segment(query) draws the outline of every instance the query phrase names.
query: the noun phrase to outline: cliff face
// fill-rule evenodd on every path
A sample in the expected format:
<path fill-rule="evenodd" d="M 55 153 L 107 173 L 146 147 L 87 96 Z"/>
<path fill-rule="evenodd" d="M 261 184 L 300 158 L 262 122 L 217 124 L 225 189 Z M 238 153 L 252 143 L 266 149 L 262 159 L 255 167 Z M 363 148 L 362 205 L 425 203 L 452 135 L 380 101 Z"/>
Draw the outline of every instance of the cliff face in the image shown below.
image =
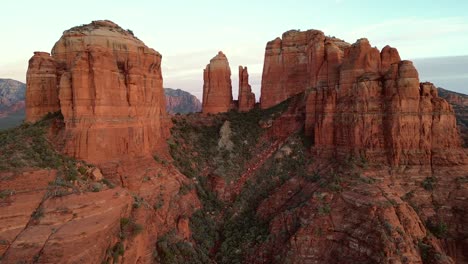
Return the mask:
<path fill-rule="evenodd" d="M 27 108 L 26 121 L 36 121 L 46 113 L 61 110 L 65 123 L 63 152 L 74 157 L 94 162 L 112 159 L 127 155 L 137 155 L 150 152 L 163 143 L 168 134 L 161 70 L 161 54 L 149 48 L 131 34 L 110 21 L 96 21 L 90 24 L 67 30 L 53 48 L 52 55 L 37 52 L 31 59 L 28 71 L 26 100 Z"/>
<path fill-rule="evenodd" d="M 336 38 L 325 37 L 323 33 L 317 30 L 299 31 L 292 30 L 282 34 L 282 39 L 278 38 L 267 43 L 262 77 L 261 94 L 260 102 L 263 109 L 271 107 L 287 99 L 292 96 L 303 92 L 313 83 L 317 82 L 318 77 L 318 72 L 324 62 L 325 46 L 325 42 L 334 45 L 327 49 L 327 54 L 330 61 L 341 61 L 343 50 L 350 45 Z M 325 65 L 324 72 L 329 67 Z"/>
<path fill-rule="evenodd" d="M 314 138 L 314 150 L 342 159 L 350 155 L 364 156 L 369 159 L 394 165 L 410 164 L 414 165 L 455 164 L 462 162 L 460 139 L 456 126 L 456 119 L 451 106 L 437 95 L 437 89 L 430 83 L 419 83 L 418 73 L 410 61 L 401 61 L 396 50 L 387 46 L 380 53 L 376 48 L 372 48 L 366 39 L 361 39 L 344 51 L 342 63 L 329 62 L 325 56 L 323 61 L 336 70 L 326 69 L 327 75 L 321 74 L 321 79 L 311 86 L 306 107 L 306 133 Z M 324 71 L 322 66 L 319 73 Z"/>
<path fill-rule="evenodd" d="M 334 157 L 342 159 L 350 155 L 365 156 L 370 159 L 395 165 L 409 164 L 460 163 L 460 139 L 456 127 L 455 115 L 450 105 L 444 100 L 438 97 L 435 87 L 429 83 L 419 84 L 418 73 L 410 61 L 401 61 L 397 50 L 387 46 L 380 51 L 372 47 L 367 39 L 361 39 L 351 45 L 335 38 L 326 37 L 321 31 L 309 30 L 304 32 L 290 31 L 283 34 L 283 40 L 277 38 L 267 44 L 262 84 L 261 108 L 267 108 L 303 91 L 308 94 L 306 109 L 305 135 L 313 137 L 315 151 L 325 157 Z"/>
<path fill-rule="evenodd" d="M 215 114 L 229 111 L 232 107 L 233 101 L 232 93 L 231 72 L 227 58 L 224 54 L 220 51 L 216 56 L 212 58 L 204 70 L 203 81 L 204 79 L 202 109 L 203 113 L 210 113 Z"/>
<path fill-rule="evenodd" d="M 166 101 L 166 111 L 170 114 L 180 113 L 183 114 L 196 112 L 200 112 L 202 108 L 201 102 L 193 95 L 185 91 L 178 89 L 164 88 Z"/>
<path fill-rule="evenodd" d="M 452 91 L 446 90 L 442 88 L 438 88 L 438 93 L 440 97 L 446 100 L 453 106 L 457 119 L 457 123 L 461 134 L 464 141 L 464 147 L 468 147 L 468 95 L 454 92 Z"/>
<path fill-rule="evenodd" d="M 51 57 L 49 53 L 43 52 L 34 52 L 34 56 L 29 61 L 27 74 L 26 105 L 26 121 L 31 122 L 35 122 L 39 120 L 48 113 L 53 113 L 59 110 L 60 108 L 58 97 L 57 72 L 57 62 Z"/>

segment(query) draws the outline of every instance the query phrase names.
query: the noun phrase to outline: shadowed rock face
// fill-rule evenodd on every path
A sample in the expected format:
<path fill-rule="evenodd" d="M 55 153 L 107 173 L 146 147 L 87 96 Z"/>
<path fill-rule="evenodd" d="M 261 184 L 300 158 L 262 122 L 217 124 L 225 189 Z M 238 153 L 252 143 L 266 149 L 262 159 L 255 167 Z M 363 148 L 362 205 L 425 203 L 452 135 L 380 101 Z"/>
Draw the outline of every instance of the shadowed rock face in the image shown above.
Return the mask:
<path fill-rule="evenodd" d="M 233 100 L 232 94 L 231 73 L 227 57 L 220 51 L 216 56 L 212 58 L 204 70 L 203 80 L 204 78 L 202 109 L 203 113 L 213 113 L 211 114 L 226 112 L 232 108 Z"/>
<path fill-rule="evenodd" d="M 243 112 L 247 112 L 254 108 L 255 102 L 255 94 L 252 92 L 251 87 L 249 83 L 249 77 L 248 72 L 246 67 L 239 66 L 239 84 L 238 103 L 238 107 L 239 111 Z"/>
<path fill-rule="evenodd" d="M 169 133 L 165 122 L 166 115 L 164 93 L 162 86 L 161 63 L 161 55 L 131 34 L 110 21 L 95 21 L 89 24 L 67 30 L 53 48 L 51 56 L 46 53 L 38 52 L 31 58 L 27 78 L 27 93 L 26 97 L 27 111 L 26 121 L 36 121 L 46 113 L 60 110 L 63 114 L 65 126 L 63 137 L 66 138 L 63 148 L 63 152 L 78 158 L 93 162 L 97 162 L 127 155 L 137 155 L 150 152 L 160 146 Z"/>

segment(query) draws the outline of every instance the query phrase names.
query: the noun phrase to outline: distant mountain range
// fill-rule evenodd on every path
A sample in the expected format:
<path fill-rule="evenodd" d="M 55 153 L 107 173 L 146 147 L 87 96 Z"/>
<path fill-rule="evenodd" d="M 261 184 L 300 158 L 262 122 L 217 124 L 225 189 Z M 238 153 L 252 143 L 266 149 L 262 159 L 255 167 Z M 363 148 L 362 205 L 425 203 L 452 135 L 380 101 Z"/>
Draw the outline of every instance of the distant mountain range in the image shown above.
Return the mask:
<path fill-rule="evenodd" d="M 25 116 L 25 96 L 26 84 L 12 79 L 0 79 L 0 129 L 4 129 L 14 127 L 20 124 L 23 120 Z M 188 92 L 179 89 L 165 88 L 166 104 L 166 109 L 168 113 L 173 114 L 179 113 L 184 114 L 201 111 L 201 102 L 193 95 Z"/>
<path fill-rule="evenodd" d="M 15 80 L 9 79 L 0 79 L 0 129 L 13 127 L 21 123 L 24 118 L 25 114 L 25 93 L 26 85 L 23 83 Z"/>
<path fill-rule="evenodd" d="M 164 88 L 165 92 L 166 100 L 166 111 L 171 114 L 179 113 L 184 114 L 194 112 L 200 112 L 202 107 L 201 102 L 193 95 L 187 92 L 180 89 Z"/>

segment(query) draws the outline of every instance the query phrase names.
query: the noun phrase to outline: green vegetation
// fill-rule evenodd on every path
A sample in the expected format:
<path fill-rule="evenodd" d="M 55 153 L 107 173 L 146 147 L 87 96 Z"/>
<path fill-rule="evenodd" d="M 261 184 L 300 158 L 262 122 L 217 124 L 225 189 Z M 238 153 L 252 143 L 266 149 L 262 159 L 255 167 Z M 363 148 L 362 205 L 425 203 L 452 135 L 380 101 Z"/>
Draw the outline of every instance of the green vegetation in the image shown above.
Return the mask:
<path fill-rule="evenodd" d="M 448 231 L 448 227 L 446 223 L 442 221 L 436 221 L 438 222 L 431 221 L 427 221 L 426 224 L 427 229 L 435 236 L 440 239 L 446 238 L 447 236 Z"/>
<path fill-rule="evenodd" d="M 57 170 L 57 177 L 49 184 L 46 198 L 61 197 L 72 193 L 76 193 L 82 191 L 99 191 L 103 188 L 102 184 L 89 181 L 87 177 L 87 166 L 92 166 L 85 163 L 76 161 L 75 159 L 65 156 L 57 152 L 47 137 L 47 131 L 55 124 L 60 123 L 63 117 L 60 112 L 46 114 L 43 119 L 35 123 L 24 123 L 18 127 L 0 132 L 0 144 L 2 147 L 0 150 L 0 171 L 9 171 L 18 172 L 25 168 L 34 168 L 53 169 Z M 77 181 L 81 184 L 78 185 L 73 183 Z"/>
<path fill-rule="evenodd" d="M 321 215 L 326 215 L 330 214 L 331 210 L 331 208 L 329 204 L 325 204 L 322 206 L 318 207 L 318 213 Z"/>
<path fill-rule="evenodd" d="M 194 186 L 191 184 L 182 184 L 179 190 L 179 194 L 181 195 L 185 195 L 189 193 L 190 191 L 194 189 Z"/>
<path fill-rule="evenodd" d="M 422 183 L 422 185 L 424 189 L 429 191 L 433 190 L 436 184 L 436 179 L 433 177 L 427 177 Z"/>
<path fill-rule="evenodd" d="M 143 225 L 140 224 L 135 222 L 134 219 L 130 218 L 121 218 L 120 221 L 120 228 L 121 230 L 120 235 L 121 239 L 125 239 L 129 236 L 133 237 L 136 236 L 141 233 L 144 229 Z"/>
<path fill-rule="evenodd" d="M 154 255 L 156 260 L 162 263 L 211 263 L 210 259 L 220 263 L 243 263 L 259 246 L 270 238 L 268 228 L 271 217 L 263 219 L 256 216 L 256 211 L 261 202 L 276 189 L 293 177 L 301 177 L 307 182 L 316 182 L 321 180 L 321 176 L 316 172 L 309 172 L 307 168 L 310 162 L 305 146 L 310 144 L 302 132 L 290 136 L 279 151 L 266 160 L 263 165 L 254 172 L 245 183 L 241 191 L 229 205 L 218 199 L 210 184 L 212 177 L 216 177 L 227 185 L 237 181 L 247 169 L 248 162 L 271 147 L 271 140 L 277 140 L 274 138 L 262 139 L 264 128 L 268 126 L 288 108 L 289 100 L 275 107 L 265 110 L 255 109 L 246 113 L 231 112 L 205 117 L 201 121 L 198 115 L 176 116 L 173 120 L 172 137 L 168 142 L 175 166 L 188 177 L 195 180 L 194 186 L 182 185 L 178 194 L 185 194 L 194 187 L 204 206 L 190 217 L 190 227 L 195 245 L 189 246 L 174 234 L 169 233 L 157 243 Z M 293 194 L 287 210 L 291 213 L 302 204 L 309 200 L 313 192 L 309 189 L 303 189 Z M 232 143 L 232 149 L 219 147 L 220 129 L 227 120 L 231 131 L 227 135 Z M 329 213 L 331 209 L 329 205 L 324 205 L 324 212 Z M 160 161 L 160 157 L 155 157 L 155 161 Z"/>
<path fill-rule="evenodd" d="M 33 213 L 31 216 L 33 219 L 38 220 L 44 216 L 44 211 L 42 207 L 38 207 Z"/>
<path fill-rule="evenodd" d="M 178 193 L 183 195 L 195 188 L 203 204 L 203 208 L 195 212 L 190 219 L 190 226 L 196 245 L 187 245 L 187 242 L 182 242 L 173 234 L 168 234 L 157 243 L 155 253 L 155 258 L 162 263 L 211 263 L 210 259 L 215 259 L 217 263 L 241 263 L 244 257 L 254 252 L 257 245 L 267 239 L 269 219 L 260 219 L 256 216 L 255 211 L 261 201 L 266 198 L 269 193 L 293 176 L 298 176 L 306 178 L 311 181 L 316 181 L 321 177 L 317 174 L 307 174 L 305 168 L 307 163 L 305 157 L 305 149 L 300 135 L 293 136 L 286 144 L 292 151 L 293 155 L 286 155 L 279 161 L 272 157 L 252 176 L 252 180 L 248 180 L 232 206 L 228 208 L 211 190 L 209 180 L 211 176 L 220 177 L 227 185 L 237 181 L 253 157 L 271 146 L 267 142 L 261 145 L 260 140 L 263 130 L 259 125 L 271 122 L 287 109 L 289 100 L 268 110 L 255 109 L 246 113 L 232 112 L 206 117 L 204 122 L 198 122 L 200 117 L 194 115 L 176 116 L 173 120 L 172 137 L 168 142 L 175 165 L 188 177 L 196 180 L 196 185 L 182 185 Z M 230 150 L 218 146 L 220 127 L 229 120 L 231 132 L 228 136 L 234 147 Z M 300 194 L 305 199 L 310 196 Z M 156 161 L 160 161 L 159 157 L 155 157 Z M 297 203 L 304 202 L 300 198 Z"/>
<path fill-rule="evenodd" d="M 213 263 L 206 255 L 200 252 L 198 248 L 193 246 L 190 242 L 184 241 L 177 237 L 174 230 L 172 230 L 157 240 L 155 249 L 153 253 L 153 258 L 159 263 L 182 264 L 189 263 L 198 264 L 202 264 Z"/>
<path fill-rule="evenodd" d="M 0 193 L 0 199 L 4 199 L 11 196 L 16 192 L 13 190 L 5 189 L 7 190 L 1 190 Z"/>
<path fill-rule="evenodd" d="M 141 207 L 142 205 L 146 203 L 144 199 L 144 198 L 141 197 L 136 195 L 132 195 L 134 200 L 132 206 L 135 209 L 137 209 Z"/>
<path fill-rule="evenodd" d="M 105 261 L 102 262 L 102 264 L 110 264 L 111 262 L 111 260 L 113 264 L 119 263 L 119 258 L 124 255 L 125 251 L 125 249 L 124 245 L 122 241 L 118 241 L 112 248 L 108 248 L 106 253 L 106 257 Z"/>
<path fill-rule="evenodd" d="M 2 147 L 0 150 L 0 171 L 14 171 L 24 167 L 52 168 L 57 169 L 62 166 L 64 161 L 62 156 L 53 149 L 52 146 L 46 137 L 46 131 L 55 118 L 61 118 L 61 113 L 55 113 L 53 114 L 49 114 L 40 121 L 33 124 L 25 123 L 16 128 L 0 131 L 0 144 Z"/>

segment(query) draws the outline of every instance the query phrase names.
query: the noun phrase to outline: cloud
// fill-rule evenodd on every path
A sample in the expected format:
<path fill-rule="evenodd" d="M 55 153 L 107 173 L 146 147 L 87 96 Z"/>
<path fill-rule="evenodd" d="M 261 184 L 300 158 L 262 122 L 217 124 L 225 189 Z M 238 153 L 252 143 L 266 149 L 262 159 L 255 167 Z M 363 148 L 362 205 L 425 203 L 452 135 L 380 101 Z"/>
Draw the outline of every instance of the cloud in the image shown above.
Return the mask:
<path fill-rule="evenodd" d="M 450 90 L 457 91 L 463 93 L 468 94 L 468 55 L 466 56 L 438 57 L 434 58 L 422 58 L 413 60 L 414 64 L 418 70 L 421 81 L 429 81 L 440 87 Z"/>
<path fill-rule="evenodd" d="M 0 70 L 0 78 L 11 79 L 17 80 L 22 82 L 26 82 L 26 73 L 28 65 L 28 61 L 24 61 L 20 61 L 12 62 L 1 65 Z"/>

